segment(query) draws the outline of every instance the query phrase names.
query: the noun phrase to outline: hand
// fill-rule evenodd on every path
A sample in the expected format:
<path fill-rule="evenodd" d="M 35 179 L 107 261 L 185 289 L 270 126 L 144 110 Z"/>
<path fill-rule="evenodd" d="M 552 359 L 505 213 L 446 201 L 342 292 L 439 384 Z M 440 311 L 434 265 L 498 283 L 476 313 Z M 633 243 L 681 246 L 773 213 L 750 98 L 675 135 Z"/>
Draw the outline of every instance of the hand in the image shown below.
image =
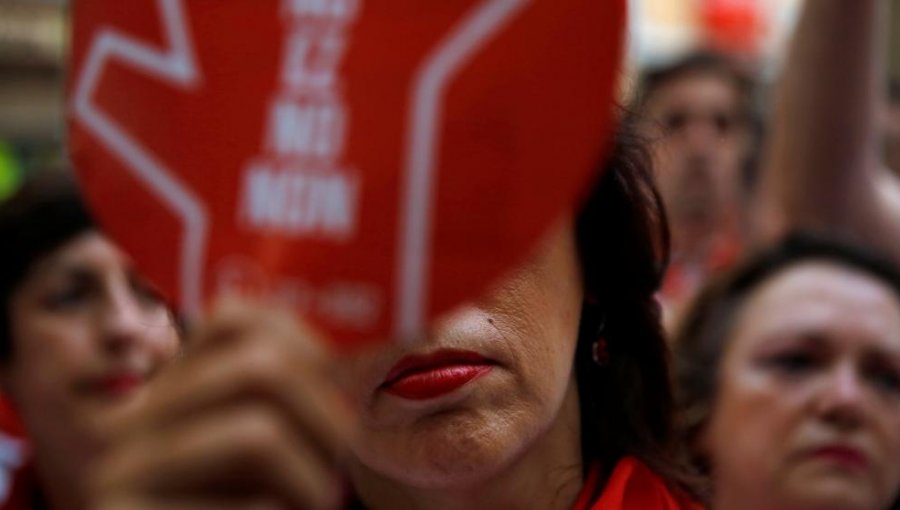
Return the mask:
<path fill-rule="evenodd" d="M 332 362 L 313 333 L 295 322 L 288 313 L 230 300 L 218 307 L 213 316 L 186 340 L 185 354 L 148 385 L 146 399 L 122 415 L 108 418 L 109 448 L 94 470 L 89 497 L 93 508 L 104 510 L 289 508 L 318 509 L 338 508 L 343 491 L 337 465 L 349 442 L 355 419 L 329 376 Z"/>

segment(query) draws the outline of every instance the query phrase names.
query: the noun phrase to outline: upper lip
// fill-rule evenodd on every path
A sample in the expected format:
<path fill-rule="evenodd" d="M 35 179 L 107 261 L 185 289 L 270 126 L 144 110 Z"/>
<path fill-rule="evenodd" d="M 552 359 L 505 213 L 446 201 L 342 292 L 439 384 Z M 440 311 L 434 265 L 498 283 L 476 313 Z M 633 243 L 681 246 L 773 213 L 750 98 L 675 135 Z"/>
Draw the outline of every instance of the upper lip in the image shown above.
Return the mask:
<path fill-rule="evenodd" d="M 389 370 L 380 387 L 385 387 L 410 374 L 427 371 L 436 368 L 455 365 L 480 365 L 495 364 L 494 361 L 476 352 L 470 351 L 445 349 L 430 353 L 410 355 L 403 357 Z"/>

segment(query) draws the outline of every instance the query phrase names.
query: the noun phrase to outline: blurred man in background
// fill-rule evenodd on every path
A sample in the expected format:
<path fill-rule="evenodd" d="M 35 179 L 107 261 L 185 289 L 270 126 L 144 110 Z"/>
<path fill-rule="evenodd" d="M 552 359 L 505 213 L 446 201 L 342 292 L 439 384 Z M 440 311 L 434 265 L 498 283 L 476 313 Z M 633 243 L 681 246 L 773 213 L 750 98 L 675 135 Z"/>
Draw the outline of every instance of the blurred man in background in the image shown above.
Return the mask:
<path fill-rule="evenodd" d="M 751 75 L 726 56 L 710 53 L 694 53 L 671 65 L 648 71 L 642 79 L 635 111 L 642 134 L 650 140 L 657 179 L 669 216 L 673 241 L 672 264 L 663 288 L 662 297 L 669 326 L 675 322 L 682 308 L 711 274 L 731 265 L 742 252 L 746 220 L 745 209 L 754 167 L 758 136 L 753 110 L 755 87 Z"/>

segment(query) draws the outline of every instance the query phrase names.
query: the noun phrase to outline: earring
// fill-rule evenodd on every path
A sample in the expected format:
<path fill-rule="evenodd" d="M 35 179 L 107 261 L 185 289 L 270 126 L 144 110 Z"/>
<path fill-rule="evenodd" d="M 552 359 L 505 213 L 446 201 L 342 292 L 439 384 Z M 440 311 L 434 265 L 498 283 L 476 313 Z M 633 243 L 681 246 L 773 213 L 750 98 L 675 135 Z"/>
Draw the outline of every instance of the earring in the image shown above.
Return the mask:
<path fill-rule="evenodd" d="M 601 367 L 608 365 L 610 359 L 608 351 L 608 345 L 606 340 L 601 337 L 594 342 L 592 346 L 592 357 L 595 364 Z"/>
<path fill-rule="evenodd" d="M 592 359 L 597 366 L 604 367 L 609 364 L 610 358 L 608 350 L 608 344 L 603 334 L 605 327 L 605 317 L 601 320 L 600 325 L 597 329 L 596 339 L 592 345 Z"/>

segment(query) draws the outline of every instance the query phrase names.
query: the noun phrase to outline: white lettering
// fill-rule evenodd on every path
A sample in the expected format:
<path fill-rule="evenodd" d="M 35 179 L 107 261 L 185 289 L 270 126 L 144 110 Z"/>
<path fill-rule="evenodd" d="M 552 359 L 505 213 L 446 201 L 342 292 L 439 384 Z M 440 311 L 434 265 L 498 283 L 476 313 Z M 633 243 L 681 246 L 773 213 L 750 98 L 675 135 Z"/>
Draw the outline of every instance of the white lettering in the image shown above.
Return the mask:
<path fill-rule="evenodd" d="M 357 177 L 344 172 L 305 173 L 289 170 L 275 171 L 264 165 L 252 166 L 245 176 L 243 195 L 243 217 L 251 228 L 262 231 L 275 231 L 284 235 L 320 235 L 327 238 L 343 239 L 354 234 L 358 189 Z"/>
<path fill-rule="evenodd" d="M 321 318 L 342 328 L 366 329 L 372 326 L 382 312 L 383 300 L 378 286 L 367 282 L 353 281 L 329 281 L 318 285 L 307 280 L 270 273 L 255 259 L 241 255 L 233 255 L 220 259 L 214 272 L 218 295 L 236 294 L 271 299 L 291 307 L 301 314 L 315 313 Z M 14 468 L 21 464 L 22 447 L 7 453 L 12 445 L 6 446 L 7 439 L 0 435 L 0 496 L 3 488 L 3 468 Z"/>
<path fill-rule="evenodd" d="M 313 34 L 311 30 L 300 29 L 292 33 L 287 42 L 285 56 L 282 69 L 282 80 L 284 84 L 298 92 L 312 91 L 321 94 L 329 94 L 337 82 L 337 72 L 344 54 L 346 44 L 339 32 L 332 31 L 322 34 Z"/>
<path fill-rule="evenodd" d="M 293 237 L 314 237 L 345 242 L 356 232 L 360 190 L 359 179 L 342 164 L 346 142 L 349 112 L 342 90 L 339 72 L 346 49 L 349 26 L 360 7 L 360 0 L 283 0 L 282 10 L 289 18 L 281 66 L 280 87 L 269 106 L 268 124 L 261 153 L 248 162 L 240 192 L 242 203 L 238 212 L 239 224 L 258 232 Z"/>
<path fill-rule="evenodd" d="M 359 8 L 359 0 L 286 0 L 283 4 L 283 13 L 291 17 L 298 18 L 308 17 L 325 18 L 332 18 L 343 21 L 348 20 L 356 16 Z"/>
<path fill-rule="evenodd" d="M 281 157 L 336 159 L 344 149 L 345 113 L 341 104 L 336 102 L 304 104 L 297 102 L 278 100 L 273 105 L 270 113 L 269 142 L 271 150 Z"/>
<path fill-rule="evenodd" d="M 370 326 L 377 318 L 380 312 L 380 301 L 378 297 L 379 293 L 371 287 L 344 282 L 336 282 L 320 292 L 317 312 L 338 324 L 347 324 L 357 326 L 361 328 Z"/>

